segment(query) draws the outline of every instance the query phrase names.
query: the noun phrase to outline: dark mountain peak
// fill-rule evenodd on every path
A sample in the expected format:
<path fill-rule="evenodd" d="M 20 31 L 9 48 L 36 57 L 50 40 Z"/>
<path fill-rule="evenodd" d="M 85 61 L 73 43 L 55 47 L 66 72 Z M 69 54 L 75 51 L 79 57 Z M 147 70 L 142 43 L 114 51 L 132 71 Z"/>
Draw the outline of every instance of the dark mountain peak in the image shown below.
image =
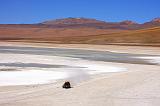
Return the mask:
<path fill-rule="evenodd" d="M 154 19 L 150 21 L 152 22 L 159 22 L 160 24 L 160 17 L 156 18 L 154 18 Z"/>
<path fill-rule="evenodd" d="M 160 16 L 159 18 L 155 18 L 152 20 L 143 24 L 143 26 L 145 26 L 146 27 L 147 25 L 147 28 L 151 27 L 155 27 L 160 26 Z"/>
<path fill-rule="evenodd" d="M 85 24 L 98 23 L 106 23 L 103 21 L 101 21 L 94 19 L 79 17 L 81 18 L 76 18 L 68 17 L 70 18 L 65 18 L 61 19 L 51 20 L 43 22 L 41 23 L 44 24 L 55 24 L 53 25 L 58 24 Z"/>
<path fill-rule="evenodd" d="M 120 22 L 120 24 L 129 25 L 139 24 L 137 23 L 129 20 L 125 20 L 125 21 Z"/>

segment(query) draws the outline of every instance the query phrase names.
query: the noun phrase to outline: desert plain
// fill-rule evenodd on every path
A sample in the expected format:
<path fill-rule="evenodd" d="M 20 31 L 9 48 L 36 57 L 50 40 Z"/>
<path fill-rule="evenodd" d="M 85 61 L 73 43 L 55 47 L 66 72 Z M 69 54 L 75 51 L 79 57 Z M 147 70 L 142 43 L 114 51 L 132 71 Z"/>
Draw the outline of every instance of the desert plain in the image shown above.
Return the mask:
<path fill-rule="evenodd" d="M 30 62 L 30 58 L 25 55 L 26 52 L 33 57 L 31 62 L 36 62 L 36 56 L 27 51 L 31 48 L 34 49 L 39 50 L 39 54 L 41 49 L 37 48 L 47 48 L 47 50 L 53 49 L 51 53 L 56 49 L 61 50 L 55 55 L 59 56 L 59 52 L 62 58 L 58 58 L 62 61 L 56 61 L 55 63 L 62 65 L 67 65 L 71 66 L 72 72 L 68 71 L 67 73 L 77 73 L 73 75 L 69 74 L 69 78 L 64 75 L 65 71 L 63 66 L 61 70 L 64 76 L 59 77 L 55 80 L 54 78 L 48 79 L 42 79 L 41 78 L 42 82 L 33 82 L 32 84 L 28 83 L 23 83 L 18 85 L 14 85 L 12 81 L 4 86 L 4 82 L 8 82 L 4 79 L 0 78 L 0 106 L 65 106 L 105 106 L 120 106 L 118 105 L 127 106 L 160 106 L 160 55 L 160 51 L 159 47 L 133 46 L 104 45 L 77 44 L 58 44 L 38 43 L 6 42 L 1 42 L 1 64 L 8 67 L 14 66 L 9 64 L 4 64 L 4 61 L 9 55 L 14 57 L 12 60 L 20 62 L 15 55 L 29 58 L 21 62 Z M 63 89 L 62 86 L 65 80 L 70 80 L 72 87 L 71 89 Z M 49 62 L 55 62 L 48 59 L 57 59 L 57 57 L 49 57 L 45 56 L 42 60 L 44 63 Z M 66 56 L 63 53 L 63 49 L 75 51 L 80 50 L 79 54 L 69 52 Z M 94 52 L 94 55 L 97 55 L 97 59 L 85 53 Z M 82 68 L 84 73 L 81 73 L 81 70 L 74 71 L 74 67 Z M 20 51 L 20 47 L 28 47 L 25 52 Z M 117 56 L 122 56 L 118 61 L 113 59 Z M 127 60 L 124 58 L 130 59 L 135 61 L 130 61 L 124 62 Z M 20 73 L 28 70 L 22 70 L 19 67 Z M 101 56 L 107 57 L 112 56 L 109 58 L 101 58 Z M 6 71 L 1 70 L 1 74 Z M 42 53 L 37 56 L 43 55 Z M 32 80 L 38 79 L 38 77 L 34 79 Z M 67 58 L 72 58 L 71 60 Z M 50 66 L 45 66 L 48 68 Z M 49 76 L 48 78 L 53 77 Z M 34 66 L 30 66 L 31 68 Z"/>

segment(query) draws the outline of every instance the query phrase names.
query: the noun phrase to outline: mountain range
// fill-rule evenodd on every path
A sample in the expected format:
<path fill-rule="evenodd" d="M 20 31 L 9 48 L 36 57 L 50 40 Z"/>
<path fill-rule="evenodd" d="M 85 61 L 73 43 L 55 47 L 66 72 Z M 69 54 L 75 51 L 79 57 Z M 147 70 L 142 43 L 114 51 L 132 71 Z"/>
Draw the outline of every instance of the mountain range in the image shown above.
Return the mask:
<path fill-rule="evenodd" d="M 61 19 L 51 20 L 40 23 L 40 24 L 44 25 L 48 25 L 56 27 L 71 27 L 75 28 L 80 27 L 89 27 L 101 29 L 120 29 L 125 30 L 130 29 L 134 30 L 135 29 L 140 29 L 153 27 L 160 26 L 160 18 L 156 18 L 150 21 L 151 22 L 146 22 L 142 24 L 137 23 L 129 20 L 127 20 L 120 22 L 107 22 L 94 19 L 82 18 L 64 18 L 66 19 Z"/>
<path fill-rule="evenodd" d="M 76 43 L 107 44 L 126 44 L 124 43 L 131 44 L 135 44 L 133 43 L 140 44 L 156 44 L 156 45 L 160 43 L 160 18 L 156 18 L 148 22 L 141 24 L 128 20 L 127 20 L 120 22 L 107 22 L 94 19 L 84 18 L 73 18 L 69 18 L 59 19 L 46 21 L 34 24 L 0 24 L 0 40 L 3 41 L 24 41 L 41 42 L 62 43 Z"/>

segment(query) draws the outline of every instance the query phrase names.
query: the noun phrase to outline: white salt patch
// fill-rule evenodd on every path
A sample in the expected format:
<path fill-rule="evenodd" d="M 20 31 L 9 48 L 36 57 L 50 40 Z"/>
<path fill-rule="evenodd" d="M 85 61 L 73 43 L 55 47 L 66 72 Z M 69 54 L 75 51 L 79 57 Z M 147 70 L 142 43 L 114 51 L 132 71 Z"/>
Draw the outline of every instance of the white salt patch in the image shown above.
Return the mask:
<path fill-rule="evenodd" d="M 78 66 L 79 64 L 81 67 L 85 67 L 86 70 L 90 70 L 88 72 L 88 74 L 92 74 L 90 75 L 94 74 L 98 74 L 110 72 L 115 72 L 126 71 L 126 68 L 119 67 L 111 65 L 108 65 L 108 64 L 104 62 L 92 61 L 82 60 L 84 61 L 76 64 L 77 63 L 73 64 Z"/>
<path fill-rule="evenodd" d="M 40 84 L 49 83 L 51 81 L 60 79 L 67 78 L 67 74 L 63 72 L 47 71 L 35 70 L 32 70 L 28 71 L 11 71 L 5 72 L 7 71 L 3 72 L 4 71 L 0 72 L 0 86 L 15 85 L 25 85 L 36 84 Z"/>
<path fill-rule="evenodd" d="M 152 56 L 148 56 L 146 57 L 137 57 L 135 58 L 139 58 L 147 60 L 148 62 L 160 64 L 160 56 L 154 56 L 150 57 Z"/>
<path fill-rule="evenodd" d="M 15 68 L 23 71 L 1 72 L 0 73 L 0 85 L 21 85 L 40 84 L 47 83 L 51 81 L 52 79 L 52 83 L 54 80 L 61 79 L 65 79 L 71 77 L 76 77 L 80 75 L 82 77 L 86 75 L 101 74 L 99 73 L 113 72 L 126 71 L 126 69 L 121 67 L 117 67 L 109 65 L 105 62 L 93 61 L 85 60 L 77 58 L 66 57 L 54 56 L 37 55 L 23 54 L 6 54 L 0 53 L 0 63 L 28 63 L 54 65 L 63 65 L 76 67 L 78 68 L 39 68 L 27 67 L 23 68 L 23 64 L 22 67 L 18 67 L 14 66 L 10 68 Z M 9 68 L 9 66 L 0 66 L 1 69 L 5 68 L 5 67 Z"/>
<path fill-rule="evenodd" d="M 88 73 L 92 75 L 93 74 L 97 74 L 111 72 L 115 72 L 126 71 L 126 69 L 124 68 L 119 67 L 107 66 L 96 66 L 94 67 L 89 67 L 89 69 L 95 69 L 95 71 L 89 71 Z"/>

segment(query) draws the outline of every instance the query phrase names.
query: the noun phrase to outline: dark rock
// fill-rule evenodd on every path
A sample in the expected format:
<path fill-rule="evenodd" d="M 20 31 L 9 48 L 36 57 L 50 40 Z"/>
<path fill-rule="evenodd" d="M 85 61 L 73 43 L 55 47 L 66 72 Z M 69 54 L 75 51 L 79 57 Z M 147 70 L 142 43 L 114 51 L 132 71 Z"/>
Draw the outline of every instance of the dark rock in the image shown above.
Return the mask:
<path fill-rule="evenodd" d="M 66 89 L 71 88 L 71 85 L 69 81 L 66 81 L 63 85 L 62 87 Z"/>

